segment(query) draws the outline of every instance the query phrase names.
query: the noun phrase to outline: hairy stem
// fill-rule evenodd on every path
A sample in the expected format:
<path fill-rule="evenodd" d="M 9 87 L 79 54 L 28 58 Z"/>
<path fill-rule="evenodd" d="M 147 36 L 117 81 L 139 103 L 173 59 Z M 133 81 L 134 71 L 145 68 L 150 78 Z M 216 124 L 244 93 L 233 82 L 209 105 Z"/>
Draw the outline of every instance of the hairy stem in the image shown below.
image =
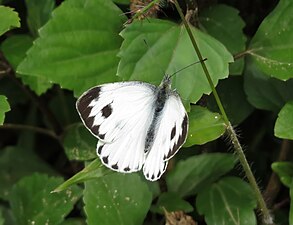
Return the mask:
<path fill-rule="evenodd" d="M 237 154 L 246 176 L 252 188 L 254 193 L 257 200 L 259 209 L 262 216 L 262 220 L 264 224 L 269 225 L 274 224 L 271 216 L 257 183 L 255 178 L 248 163 L 245 155 L 243 151 L 242 147 L 232 126 L 228 118 L 220 99 L 218 94 L 215 88 L 210 75 L 204 61 L 201 53 L 192 32 L 188 23 L 185 18 L 179 5 L 177 0 L 172 0 L 181 18 L 189 36 L 193 46 L 202 66 L 204 72 L 211 88 L 217 104 L 222 115 L 224 121 L 227 127 L 227 132 L 233 146 L 234 150 Z"/>

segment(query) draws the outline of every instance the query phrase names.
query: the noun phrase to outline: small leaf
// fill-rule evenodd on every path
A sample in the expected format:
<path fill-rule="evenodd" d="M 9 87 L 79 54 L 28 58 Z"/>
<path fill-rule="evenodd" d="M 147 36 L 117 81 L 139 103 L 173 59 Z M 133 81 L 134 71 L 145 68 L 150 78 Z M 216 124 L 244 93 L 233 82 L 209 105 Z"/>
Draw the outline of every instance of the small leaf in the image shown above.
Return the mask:
<path fill-rule="evenodd" d="M 276 121 L 275 128 L 274 127 L 275 136 L 280 138 L 293 140 L 293 101 L 287 103 L 286 104 L 281 110 L 278 115 L 278 117 Z"/>
<path fill-rule="evenodd" d="M 5 39 L 1 46 L 1 50 L 2 50 L 5 56 L 5 57 L 13 68 L 15 70 L 22 60 L 25 58 L 27 50 L 32 46 L 33 40 L 30 36 L 26 35 L 15 35 Z M 21 78 L 22 82 L 27 85 L 34 91 L 39 95 L 40 95 L 48 90 L 52 85 L 45 77 L 25 76 L 19 75 L 21 74 L 16 73 L 17 76 Z"/>
<path fill-rule="evenodd" d="M 262 71 L 266 74 L 282 80 L 286 80 L 293 77 L 292 67 L 293 63 L 293 41 L 293 31 L 292 27 L 293 21 L 293 2 L 290 0 L 280 0 L 276 8 L 264 19 L 253 38 L 249 47 L 250 49 L 249 53 Z"/>
<path fill-rule="evenodd" d="M 99 0 L 101 1 L 91 0 L 86 1 L 80 0 L 72 0 L 70 1 L 65 1 L 57 8 L 53 11 L 51 19 L 42 28 L 39 32 L 39 37 L 34 43 L 33 47 L 28 51 L 27 56 L 22 62 L 17 69 L 20 74 L 40 77 L 45 78 L 67 89 L 72 90 L 76 96 L 91 87 L 103 83 L 116 81 L 117 77 L 115 76 L 119 58 L 116 56 L 122 41 L 118 34 L 126 18 L 123 14 L 121 10 L 110 1 L 106 0 Z"/>
<path fill-rule="evenodd" d="M 179 161 L 175 168 L 171 172 L 167 174 L 166 178 L 168 189 L 171 192 L 177 193 L 179 196 L 183 197 L 194 194 L 210 185 L 210 184 L 229 171 L 233 168 L 236 162 L 235 158 L 232 154 L 216 153 L 210 153 L 191 157 L 183 161 Z"/>
<path fill-rule="evenodd" d="M 279 177 L 282 183 L 289 188 L 293 188 L 293 163 L 291 162 L 274 162 L 272 165 L 272 169 Z"/>
<path fill-rule="evenodd" d="M 189 128 L 188 135 L 185 145 L 184 143 L 184 147 L 188 147 L 197 144 L 204 144 L 208 142 L 216 139 L 222 135 L 225 131 L 226 127 L 224 122 L 221 116 L 217 113 L 213 113 L 206 109 L 202 107 L 198 106 L 192 106 L 190 111 L 189 114 Z"/>
<path fill-rule="evenodd" d="M 250 186 L 239 178 L 233 177 L 226 177 L 204 189 L 199 193 L 196 201 L 196 206 L 199 213 L 204 215 L 206 223 L 209 225 L 219 224 L 232 225 L 256 225 L 256 217 L 254 211 L 256 204 L 256 200 Z"/>
<path fill-rule="evenodd" d="M 26 0 L 27 16 L 27 23 L 31 33 L 34 37 L 38 37 L 38 30 L 48 21 L 55 6 L 55 1 L 53 0 Z"/>
<path fill-rule="evenodd" d="M 112 173 L 114 171 L 112 171 L 104 166 L 102 164 L 100 160 L 101 159 L 96 159 L 87 165 L 83 170 L 79 172 L 69 179 L 67 180 L 63 183 L 53 190 L 53 192 L 58 192 L 62 191 L 75 184 L 87 181 L 87 180 L 104 177 L 104 176 Z"/>
<path fill-rule="evenodd" d="M 6 96 L 0 95 L 0 125 L 3 125 L 5 118 L 5 113 L 9 111 L 10 111 L 10 107 L 8 102 Z"/>
<path fill-rule="evenodd" d="M 136 21 L 127 26 L 120 34 L 124 39 L 119 55 L 121 58 L 118 68 L 117 74 L 125 80 L 138 80 L 147 82 L 158 85 L 162 79 L 164 73 L 171 74 L 197 61 L 193 47 L 184 26 L 158 19 L 150 19 L 147 21 Z M 214 85 L 216 85 L 219 79 L 227 77 L 229 72 L 228 63 L 233 61 L 233 57 L 219 41 L 195 28 L 191 29 L 198 43 L 199 47 L 202 52 L 203 56 L 207 58 L 206 65 L 212 78 Z M 180 75 L 173 77 L 173 83 L 172 87 L 178 91 L 186 106 L 189 112 L 189 103 L 198 101 L 203 94 L 211 93 L 211 89 L 200 65 L 195 65 L 180 72 Z M 149 46 L 144 47 L 144 40 Z"/>
<path fill-rule="evenodd" d="M 85 184 L 84 194 L 85 212 L 87 216 L 87 225 L 96 225 L 98 220 L 98 224 L 109 225 L 117 224 L 122 225 L 137 225 L 142 223 L 149 209 L 151 203 L 152 197 L 147 185 L 141 179 L 137 174 L 127 174 L 115 173 L 97 180 L 87 181 Z"/>
<path fill-rule="evenodd" d="M 65 152 L 69 160 L 89 160 L 97 157 L 96 152 L 96 145 L 98 141 L 84 126 L 83 124 L 79 123 L 71 126 L 65 130 L 64 138 L 63 141 L 63 145 L 65 149 Z"/>
<path fill-rule="evenodd" d="M 260 71 L 256 66 L 256 65 L 251 63 L 249 59 L 246 65 L 246 70 L 244 76 L 244 89 L 246 94 L 248 98 L 249 103 L 255 107 L 261 109 L 269 110 L 275 112 L 280 111 L 284 104 L 290 100 L 293 100 L 293 79 L 286 81 L 281 81 L 274 78 L 270 78 Z"/>
<path fill-rule="evenodd" d="M 192 205 L 188 202 L 179 197 L 176 193 L 168 192 L 166 192 L 160 195 L 156 205 L 154 206 L 152 206 L 152 211 L 155 212 L 162 214 L 164 214 L 163 208 L 170 212 L 177 211 L 192 212 L 193 210 L 193 209 Z"/>
<path fill-rule="evenodd" d="M 200 22 L 203 27 L 203 30 L 205 30 L 211 35 L 223 43 L 230 52 L 234 55 L 238 53 L 243 52 L 245 49 L 246 38 L 243 32 L 243 27 L 244 29 L 245 24 L 243 20 L 239 15 L 239 11 L 233 7 L 222 4 L 215 4 L 204 10 L 204 11 L 200 12 L 199 19 Z M 240 75 L 242 73 L 244 66 L 244 57 L 230 64 L 230 74 Z"/>
<path fill-rule="evenodd" d="M 20 20 L 18 16 L 18 13 L 14 11 L 13 10 L 12 8 L 3 6 L 0 5 L 0 36 L 6 32 L 7 31 L 11 29 L 20 27 Z"/>
<path fill-rule="evenodd" d="M 36 224 L 43 224 L 54 225 L 58 224 L 63 221 L 65 217 L 73 208 L 73 206 L 81 196 L 81 189 L 76 186 L 69 189 L 66 192 L 50 194 L 53 188 L 62 182 L 62 178 L 50 177 L 50 179 L 47 175 L 35 174 L 31 176 L 26 177 L 21 180 L 13 187 L 10 198 L 10 204 L 17 221 L 19 225 Z"/>
<path fill-rule="evenodd" d="M 216 88 L 224 108 L 230 121 L 234 125 L 239 124 L 249 116 L 253 112 L 253 107 L 249 103 L 245 94 L 244 90 L 243 77 L 238 76 L 236 77 L 234 76 L 224 80 L 221 80 Z M 208 108 L 213 111 L 220 111 L 217 105 L 213 95 L 208 96 Z"/>

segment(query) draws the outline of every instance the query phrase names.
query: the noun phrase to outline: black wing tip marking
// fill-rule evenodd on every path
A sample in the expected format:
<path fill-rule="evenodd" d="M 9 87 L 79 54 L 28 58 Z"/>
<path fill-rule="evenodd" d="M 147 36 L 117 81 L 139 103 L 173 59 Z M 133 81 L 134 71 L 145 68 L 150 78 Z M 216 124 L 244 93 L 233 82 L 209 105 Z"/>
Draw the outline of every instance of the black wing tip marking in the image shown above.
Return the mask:
<path fill-rule="evenodd" d="M 177 151 L 184 143 L 186 139 L 188 130 L 188 117 L 186 113 L 185 115 L 181 125 L 182 132 L 178 139 L 178 140 L 174 145 L 169 151 L 168 155 L 164 156 L 163 160 L 167 160 L 174 155 Z M 174 126 L 171 132 L 171 141 L 172 139 L 173 129 L 176 127 Z M 175 132 L 177 131 L 174 131 L 174 135 L 175 137 Z"/>

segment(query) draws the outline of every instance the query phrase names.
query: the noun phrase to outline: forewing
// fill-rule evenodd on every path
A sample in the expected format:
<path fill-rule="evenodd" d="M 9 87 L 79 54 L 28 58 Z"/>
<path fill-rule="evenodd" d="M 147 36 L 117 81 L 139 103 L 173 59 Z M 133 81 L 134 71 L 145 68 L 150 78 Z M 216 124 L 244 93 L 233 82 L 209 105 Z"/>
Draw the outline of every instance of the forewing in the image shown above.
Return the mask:
<path fill-rule="evenodd" d="M 136 82 L 120 82 L 102 85 L 95 87 L 84 93 L 78 100 L 76 106 L 80 116 L 84 124 L 91 132 L 94 135 L 100 139 L 97 145 L 97 153 L 100 157 L 104 165 L 114 170 L 121 172 L 132 172 L 140 170 L 145 160 L 144 148 L 146 135 L 147 131 L 152 119 L 154 109 L 155 93 L 156 87 L 148 83 Z"/>
<path fill-rule="evenodd" d="M 172 156 L 174 156 L 179 149 L 184 143 L 186 139 L 188 131 L 188 117 L 184 107 L 179 96 L 175 92 L 171 92 L 165 103 L 164 107 L 157 124 L 156 128 L 154 141 L 152 146 L 146 157 L 145 163 L 143 169 L 144 174 L 147 179 L 153 181 L 159 179 L 166 169 L 168 161 Z"/>

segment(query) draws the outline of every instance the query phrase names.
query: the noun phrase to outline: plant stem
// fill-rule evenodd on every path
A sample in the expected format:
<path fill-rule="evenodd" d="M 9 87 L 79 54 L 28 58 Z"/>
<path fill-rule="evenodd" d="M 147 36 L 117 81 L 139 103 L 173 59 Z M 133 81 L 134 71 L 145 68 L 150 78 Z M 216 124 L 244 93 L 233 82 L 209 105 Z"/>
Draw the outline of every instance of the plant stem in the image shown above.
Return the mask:
<path fill-rule="evenodd" d="M 230 139 L 233 145 L 233 147 L 238 156 L 240 162 L 242 166 L 246 176 L 252 188 L 258 203 L 258 206 L 262 216 L 262 220 L 264 224 L 269 225 L 274 224 L 271 216 L 257 183 L 249 165 L 246 158 L 241 145 L 233 128 L 228 118 L 220 99 L 218 94 L 214 86 L 210 75 L 204 61 L 195 39 L 188 23 L 185 18 L 179 5 L 177 0 L 172 0 L 182 20 L 194 48 L 199 59 L 204 72 L 211 88 L 217 104 L 219 108 L 220 112 L 227 127 L 227 132 Z"/>

